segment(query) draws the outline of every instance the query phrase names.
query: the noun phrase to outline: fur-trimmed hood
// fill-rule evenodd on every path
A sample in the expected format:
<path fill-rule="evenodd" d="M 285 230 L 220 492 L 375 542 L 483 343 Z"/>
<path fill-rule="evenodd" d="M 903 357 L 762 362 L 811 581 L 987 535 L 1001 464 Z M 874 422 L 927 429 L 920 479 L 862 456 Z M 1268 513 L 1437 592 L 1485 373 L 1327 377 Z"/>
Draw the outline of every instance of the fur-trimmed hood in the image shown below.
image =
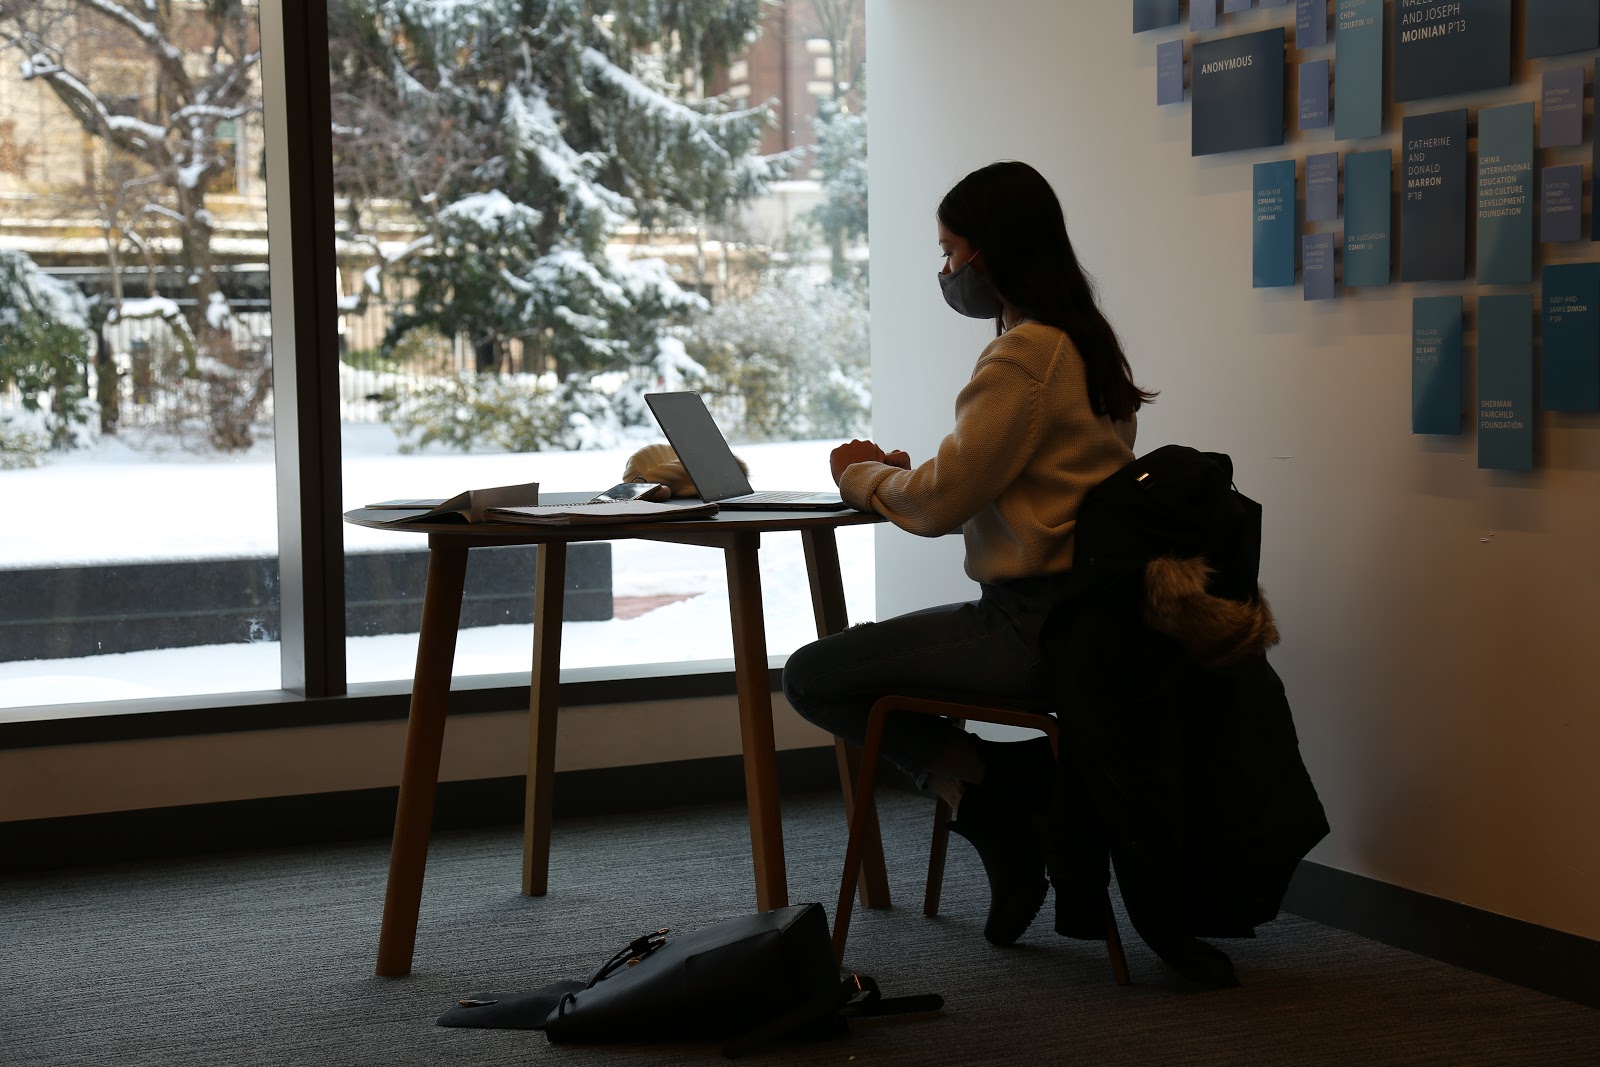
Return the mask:
<path fill-rule="evenodd" d="M 1271 611 L 1259 585 L 1254 600 L 1242 601 L 1221 597 L 1208 592 L 1208 583 L 1215 570 L 1203 558 L 1181 559 L 1163 557 L 1150 560 L 1144 568 L 1145 590 L 1144 620 L 1151 628 L 1177 641 L 1200 666 L 1210 669 L 1230 666 L 1264 653 L 1280 640 Z"/>

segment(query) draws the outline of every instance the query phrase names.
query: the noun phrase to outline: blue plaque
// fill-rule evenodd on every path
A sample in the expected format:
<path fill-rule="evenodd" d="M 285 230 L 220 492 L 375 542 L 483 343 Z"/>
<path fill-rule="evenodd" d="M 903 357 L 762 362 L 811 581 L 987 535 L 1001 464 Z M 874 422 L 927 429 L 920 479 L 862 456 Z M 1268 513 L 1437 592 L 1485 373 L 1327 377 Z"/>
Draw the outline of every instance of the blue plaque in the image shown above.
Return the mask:
<path fill-rule="evenodd" d="M 1541 175 L 1541 242 L 1561 242 L 1578 240 L 1581 232 L 1583 169 L 1581 163 L 1543 168 Z"/>
<path fill-rule="evenodd" d="M 1543 315 L 1540 407 L 1548 411 L 1600 411 L 1600 263 L 1546 265 L 1542 272 Z"/>
<path fill-rule="evenodd" d="M 1327 0 L 1296 0 L 1296 46 L 1301 49 L 1325 45 L 1327 41 Z"/>
<path fill-rule="evenodd" d="M 1584 70 L 1580 67 L 1546 71 L 1543 76 L 1539 142 L 1541 148 L 1581 145 L 1584 111 Z"/>
<path fill-rule="evenodd" d="M 1156 49 L 1157 65 L 1157 105 L 1163 105 L 1184 102 L 1184 43 L 1182 38 L 1158 44 Z"/>
<path fill-rule="evenodd" d="M 1395 5 L 1394 100 L 1405 101 L 1448 95 L 1510 85 L 1511 0 L 1403 0 Z"/>
<path fill-rule="evenodd" d="M 1413 299 L 1412 434 L 1458 434 L 1462 431 L 1463 397 L 1462 344 L 1462 298 L 1456 295 Z"/>
<path fill-rule="evenodd" d="M 1600 5 L 1590 0 L 1525 0 L 1525 58 L 1534 58 L 1588 50 L 1600 47 Z"/>
<path fill-rule="evenodd" d="M 1600 135 L 1592 138 L 1592 155 L 1591 174 L 1600 175 Z M 1600 241 L 1600 211 L 1591 211 L 1591 240 Z M 1597 78 L 1600 78 L 1600 61 L 1596 61 L 1595 69 Z M 1600 85 L 1600 80 L 1595 84 Z"/>
<path fill-rule="evenodd" d="M 1476 281 L 1485 284 L 1512 284 L 1532 281 L 1533 213 L 1533 104 L 1523 103 L 1479 110 L 1478 119 L 1478 160 L 1476 237 L 1477 259 Z"/>
<path fill-rule="evenodd" d="M 1284 28 L 1278 28 L 1194 44 L 1191 61 L 1191 151 L 1193 156 L 1281 145 L 1284 137 Z"/>
<path fill-rule="evenodd" d="M 1217 0 L 1190 0 L 1190 31 L 1198 31 L 1215 29 L 1218 23 Z"/>
<path fill-rule="evenodd" d="M 1300 64 L 1298 70 L 1299 129 L 1323 128 L 1329 125 L 1329 61 L 1324 59 Z"/>
<path fill-rule="evenodd" d="M 1294 282 L 1294 250 L 1296 229 L 1296 163 L 1292 160 L 1254 164 L 1253 227 L 1253 288 L 1293 286 Z"/>
<path fill-rule="evenodd" d="M 1264 8 L 1269 8 L 1285 6 L 1289 0 L 1259 0 L 1259 7 Z"/>
<path fill-rule="evenodd" d="M 1133 0 L 1133 32 L 1137 33 L 1179 24 L 1180 6 L 1179 0 Z"/>
<path fill-rule="evenodd" d="M 1346 154 L 1344 164 L 1345 186 L 1344 280 L 1345 287 L 1388 285 L 1390 281 L 1391 170 L 1392 156 L 1390 149 Z"/>
<path fill-rule="evenodd" d="M 1334 274 L 1334 253 L 1333 234 L 1329 233 L 1307 234 L 1302 239 L 1302 264 L 1304 288 L 1303 299 L 1307 301 L 1333 299 L 1335 295 Z"/>
<path fill-rule="evenodd" d="M 1478 303 L 1478 467 L 1483 469 L 1532 470 L 1534 445 L 1533 424 L 1532 297 L 1527 294 L 1480 296 Z"/>
<path fill-rule="evenodd" d="M 1223 11 L 1226 13 L 1232 13 L 1247 10 L 1251 7 L 1250 0 L 1223 0 Z"/>
<path fill-rule="evenodd" d="M 1404 155 L 1400 229 L 1402 281 L 1459 280 L 1466 275 L 1466 155 L 1468 112 L 1464 109 L 1404 118 L 1402 140 Z"/>
<path fill-rule="evenodd" d="M 1383 0 L 1338 0 L 1336 11 L 1336 82 L 1335 137 L 1340 140 L 1381 136 L 1383 115 L 1384 47 Z"/>
<path fill-rule="evenodd" d="M 1338 153 L 1331 152 L 1307 156 L 1306 165 L 1306 217 L 1308 221 L 1332 221 L 1338 218 Z"/>

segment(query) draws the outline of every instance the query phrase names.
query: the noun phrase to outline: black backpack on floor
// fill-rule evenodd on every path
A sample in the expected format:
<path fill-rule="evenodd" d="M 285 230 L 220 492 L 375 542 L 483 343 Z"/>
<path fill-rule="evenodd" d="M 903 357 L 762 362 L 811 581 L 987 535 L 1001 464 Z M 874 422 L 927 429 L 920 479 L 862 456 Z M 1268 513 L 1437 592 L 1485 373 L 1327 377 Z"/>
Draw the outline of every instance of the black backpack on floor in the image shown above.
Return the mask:
<path fill-rule="evenodd" d="M 883 999 L 873 979 L 854 975 L 841 979 L 822 906 L 812 903 L 737 918 L 674 938 L 665 928 L 640 936 L 610 956 L 585 980 L 560 981 L 526 993 L 475 993 L 463 998 L 437 1020 L 441 1026 L 541 1029 L 552 1043 L 708 1038 L 725 1040 L 724 1054 L 735 1057 L 778 1041 L 817 1039 L 846 1033 L 849 1018 L 939 1010 L 943 999 L 933 995 Z"/>

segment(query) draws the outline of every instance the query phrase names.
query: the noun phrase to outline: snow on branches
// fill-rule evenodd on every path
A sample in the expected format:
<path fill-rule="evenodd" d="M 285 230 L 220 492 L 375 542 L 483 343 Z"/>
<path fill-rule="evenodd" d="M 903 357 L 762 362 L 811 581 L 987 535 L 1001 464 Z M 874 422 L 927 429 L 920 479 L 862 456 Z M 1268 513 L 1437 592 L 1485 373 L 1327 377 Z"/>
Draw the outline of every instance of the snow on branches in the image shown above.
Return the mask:
<path fill-rule="evenodd" d="M 122 230 L 129 241 L 148 250 L 150 234 L 135 230 L 140 222 L 159 225 L 179 249 L 181 277 L 191 280 L 184 313 L 190 334 L 200 337 L 215 331 L 213 306 L 221 294 L 211 243 L 215 222 L 206 206 L 209 185 L 232 161 L 221 145 L 219 126 L 240 122 L 261 107 L 254 74 L 259 62 L 255 4 L 173 5 L 147 0 L 58 0 L 49 6 L 0 0 L 0 44 L 23 53 L 20 70 L 25 79 L 44 82 L 89 136 L 121 150 L 113 183 L 122 185 L 122 193 L 110 195 L 120 209 L 129 191 L 137 188 L 140 206 L 126 205 L 135 217 L 119 221 L 108 212 L 107 231 Z M 127 84 L 109 85 L 95 55 L 102 50 L 117 56 L 123 67 L 141 53 L 150 67 L 150 89 L 129 97 Z M 78 33 L 83 25 L 95 28 L 96 49 L 86 48 Z"/>
<path fill-rule="evenodd" d="M 765 190 L 790 161 L 756 154 L 759 137 L 772 120 L 768 107 L 731 110 L 725 101 L 692 97 L 680 72 L 715 68 L 747 45 L 759 28 L 760 5 L 746 0 L 724 5 L 616 5 L 568 0 L 336 0 L 331 25 L 349 36 L 334 44 L 336 182 L 351 204 L 347 247 L 382 248 L 364 229 L 386 205 L 404 203 L 425 234 L 367 268 L 366 291 L 375 291 L 372 271 L 404 273 L 417 289 L 412 310 L 395 321 L 384 344 L 392 348 L 407 331 L 424 326 L 471 340 L 482 367 L 503 366 L 506 347 L 516 342 L 530 367 L 584 380 L 629 369 L 647 374 L 675 320 L 706 307 L 703 297 L 678 283 L 661 260 L 615 254 L 618 232 L 670 226 L 690 231 Z"/>

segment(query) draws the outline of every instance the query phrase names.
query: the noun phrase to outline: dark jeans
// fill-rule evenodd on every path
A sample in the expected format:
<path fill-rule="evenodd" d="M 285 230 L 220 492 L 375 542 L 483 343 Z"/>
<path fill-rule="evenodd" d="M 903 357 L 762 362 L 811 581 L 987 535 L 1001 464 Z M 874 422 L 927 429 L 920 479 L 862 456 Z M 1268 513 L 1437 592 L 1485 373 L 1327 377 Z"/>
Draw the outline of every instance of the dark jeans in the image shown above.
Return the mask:
<path fill-rule="evenodd" d="M 933 607 L 879 622 L 862 624 L 802 647 L 791 655 L 784 671 L 784 692 L 791 705 L 807 720 L 857 745 L 864 743 L 867 716 L 874 701 L 883 695 L 900 694 L 941 699 L 1023 698 L 1044 696 L 1046 680 L 1040 664 L 1039 633 L 1046 619 L 1062 599 L 1068 574 L 1055 574 L 983 586 L 979 601 Z M 895 715 L 886 722 L 882 754 L 921 785 L 961 731 L 948 720 L 921 715 Z"/>

